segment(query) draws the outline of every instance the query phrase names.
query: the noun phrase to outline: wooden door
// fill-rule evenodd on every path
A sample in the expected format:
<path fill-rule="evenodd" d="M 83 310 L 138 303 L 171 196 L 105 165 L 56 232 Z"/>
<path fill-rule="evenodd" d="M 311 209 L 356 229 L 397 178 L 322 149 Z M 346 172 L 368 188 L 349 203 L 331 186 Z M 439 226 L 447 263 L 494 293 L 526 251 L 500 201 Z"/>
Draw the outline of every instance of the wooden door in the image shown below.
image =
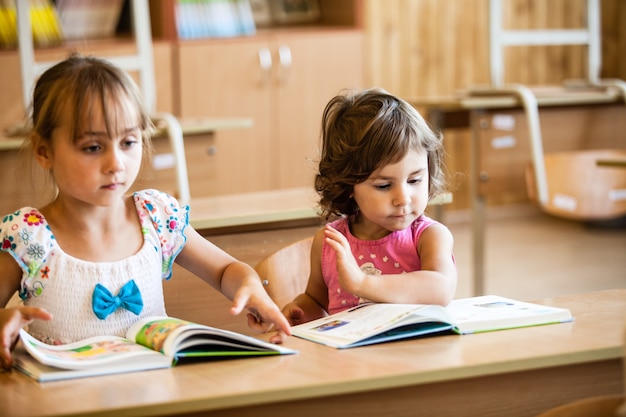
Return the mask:
<path fill-rule="evenodd" d="M 278 128 L 278 135 L 273 138 L 274 149 L 279 161 L 274 172 L 277 188 L 286 188 L 300 186 L 312 186 L 318 158 L 321 120 L 322 113 L 327 102 L 342 89 L 362 86 L 363 81 L 362 66 L 362 34 L 357 31 L 346 30 L 293 33 L 278 37 L 275 43 L 276 55 L 280 53 L 281 48 L 288 48 L 291 58 L 290 66 L 275 65 L 275 106 L 277 110 L 273 116 L 273 122 Z"/>
<path fill-rule="evenodd" d="M 192 197 L 264 190 L 271 188 L 270 168 L 272 161 L 272 152 L 269 145 L 272 132 L 270 122 L 271 105 L 270 100 L 270 88 L 267 73 L 260 68 L 259 55 L 268 50 L 268 43 L 260 36 L 253 38 L 186 42 L 179 45 L 178 74 L 180 97 L 178 115 L 183 118 L 203 117 L 216 118 L 250 118 L 253 122 L 252 128 L 221 131 L 205 141 L 203 146 L 199 146 L 196 140 L 192 156 L 187 149 L 189 166 L 199 164 L 203 174 L 190 179 Z"/>

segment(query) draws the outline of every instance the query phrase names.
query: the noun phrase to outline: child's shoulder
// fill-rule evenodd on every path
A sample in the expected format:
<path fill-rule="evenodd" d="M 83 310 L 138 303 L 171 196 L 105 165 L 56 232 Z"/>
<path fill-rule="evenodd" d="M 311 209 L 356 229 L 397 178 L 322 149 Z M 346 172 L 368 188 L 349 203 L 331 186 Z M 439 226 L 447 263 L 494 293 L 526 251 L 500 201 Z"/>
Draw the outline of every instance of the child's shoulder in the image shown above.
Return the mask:
<path fill-rule="evenodd" d="M 156 189 L 144 189 L 133 193 L 132 197 L 138 209 L 142 209 L 151 212 L 155 210 L 162 210 L 169 211 L 171 210 L 178 211 L 181 207 L 177 199 L 171 195 Z"/>
<path fill-rule="evenodd" d="M 170 229 L 180 227 L 184 228 L 188 223 L 189 205 L 181 206 L 176 198 L 164 192 L 153 189 L 147 189 L 135 192 L 132 196 L 138 214 L 143 225 L 148 218 L 152 222 L 168 224 Z"/>
<path fill-rule="evenodd" d="M 24 207 L 12 213 L 3 216 L 0 222 L 0 250 L 17 253 L 26 252 L 34 256 L 38 256 L 42 257 L 44 253 L 53 247 L 55 238 L 50 229 L 44 216 L 38 209 L 31 207 Z"/>
<path fill-rule="evenodd" d="M 36 208 L 30 207 L 23 207 L 11 213 L 2 216 L 0 223 L 0 230 L 4 230 L 4 228 L 14 229 L 16 224 L 17 225 L 23 224 L 31 226 L 38 226 L 46 223 L 43 214 Z"/>
<path fill-rule="evenodd" d="M 177 201 L 175 197 L 165 192 L 155 189 L 144 189 L 133 192 L 132 196 L 136 200 L 141 199 L 145 199 L 159 201 Z"/>

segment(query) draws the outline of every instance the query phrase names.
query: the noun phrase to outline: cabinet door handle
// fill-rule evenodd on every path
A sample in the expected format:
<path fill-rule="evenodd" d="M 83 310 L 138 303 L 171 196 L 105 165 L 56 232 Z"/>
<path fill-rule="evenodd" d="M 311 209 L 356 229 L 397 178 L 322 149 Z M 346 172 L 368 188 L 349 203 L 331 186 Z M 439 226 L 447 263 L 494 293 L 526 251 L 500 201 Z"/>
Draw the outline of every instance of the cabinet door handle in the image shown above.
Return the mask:
<path fill-rule="evenodd" d="M 268 48 L 262 48 L 258 50 L 259 63 L 261 71 L 261 80 L 260 78 L 261 85 L 268 85 L 270 80 L 272 63 L 272 59 L 270 51 Z"/>
<path fill-rule="evenodd" d="M 286 45 L 279 46 L 278 53 L 280 65 L 279 83 L 286 84 L 288 80 L 292 63 L 292 56 L 290 48 Z"/>

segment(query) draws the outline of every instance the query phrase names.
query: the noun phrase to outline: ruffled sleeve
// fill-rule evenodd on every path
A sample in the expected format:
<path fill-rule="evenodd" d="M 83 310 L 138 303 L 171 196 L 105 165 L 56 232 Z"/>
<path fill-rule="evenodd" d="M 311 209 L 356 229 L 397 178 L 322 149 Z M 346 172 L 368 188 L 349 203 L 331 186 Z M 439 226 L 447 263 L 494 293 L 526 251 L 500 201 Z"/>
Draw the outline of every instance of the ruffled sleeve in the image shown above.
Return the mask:
<path fill-rule="evenodd" d="M 162 252 L 162 278 L 167 279 L 171 278 L 173 262 L 184 246 L 186 242 L 185 230 L 189 223 L 188 215 L 190 206 L 180 206 L 176 198 L 157 190 L 150 189 L 136 192 L 133 197 L 141 223 L 144 238 L 151 241 L 156 251 Z"/>
<path fill-rule="evenodd" d="M 22 270 L 22 288 L 19 294 L 23 299 L 38 295 L 42 292 L 49 273 L 47 262 L 55 246 L 55 239 L 43 215 L 36 208 L 26 207 L 5 216 L 0 224 L 0 251 L 6 252 L 14 258 Z"/>

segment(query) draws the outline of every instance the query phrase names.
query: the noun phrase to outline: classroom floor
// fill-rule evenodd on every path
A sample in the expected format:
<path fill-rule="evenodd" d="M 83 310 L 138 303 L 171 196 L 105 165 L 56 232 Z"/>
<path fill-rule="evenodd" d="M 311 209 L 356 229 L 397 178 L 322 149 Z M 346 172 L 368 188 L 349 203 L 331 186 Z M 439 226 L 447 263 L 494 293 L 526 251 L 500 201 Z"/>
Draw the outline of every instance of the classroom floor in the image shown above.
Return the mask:
<path fill-rule="evenodd" d="M 535 300 L 548 297 L 606 289 L 626 287 L 626 226 L 608 227 L 591 226 L 581 223 L 548 216 L 528 205 L 488 208 L 485 255 L 485 292 L 525 300 Z M 299 239 L 312 235 L 317 227 L 304 227 L 264 232 L 255 232 L 208 237 L 211 241 L 241 260 L 254 265 L 272 251 Z M 443 219 L 455 237 L 455 255 L 459 272 L 459 277 L 456 297 L 472 296 L 471 227 L 468 212 L 451 212 L 445 214 Z"/>

